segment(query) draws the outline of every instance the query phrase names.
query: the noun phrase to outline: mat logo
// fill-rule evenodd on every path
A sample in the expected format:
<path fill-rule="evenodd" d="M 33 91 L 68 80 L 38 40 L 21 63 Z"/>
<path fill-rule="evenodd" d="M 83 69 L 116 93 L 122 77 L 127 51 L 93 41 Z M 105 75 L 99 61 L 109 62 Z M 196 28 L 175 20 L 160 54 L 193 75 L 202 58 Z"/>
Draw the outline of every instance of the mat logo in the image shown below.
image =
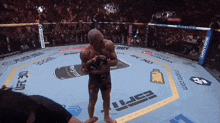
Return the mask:
<path fill-rule="evenodd" d="M 149 100 L 153 99 L 157 97 L 157 95 L 155 95 L 152 91 L 148 90 L 150 91 L 147 91 L 143 93 L 138 94 L 134 96 L 128 97 L 131 99 L 125 103 L 125 101 L 123 100 L 119 100 L 119 101 L 122 106 L 120 108 L 119 105 L 115 102 L 112 103 L 112 104 L 116 110 L 117 111 L 121 111 L 130 107 L 132 107 L 145 102 Z"/>
<path fill-rule="evenodd" d="M 194 66 L 193 63 L 189 62 L 181 62 L 184 64 L 188 66 L 190 66 L 194 68 L 196 68 L 195 64 Z"/>
<path fill-rule="evenodd" d="M 80 115 L 82 111 L 82 108 L 80 106 L 76 105 L 77 106 L 69 106 L 71 107 L 67 108 L 67 111 L 71 113 L 73 117 L 74 115 L 75 117 Z"/>
<path fill-rule="evenodd" d="M 73 55 L 81 52 L 71 52 L 69 53 L 64 53 L 64 55 Z"/>
<path fill-rule="evenodd" d="M 116 52 L 116 54 L 123 54 L 125 53 Z"/>
<path fill-rule="evenodd" d="M 177 116 L 169 119 L 165 121 L 161 122 L 162 123 L 195 123 L 193 122 L 183 115 L 181 114 Z"/>
<path fill-rule="evenodd" d="M 151 56 L 165 61 L 171 63 L 173 63 L 173 61 L 169 60 L 169 57 L 166 57 L 162 55 L 158 54 L 152 54 Z"/>
<path fill-rule="evenodd" d="M 2 63 L 2 65 L 7 66 L 15 64 L 19 62 L 22 62 L 29 59 L 39 56 L 45 53 L 39 52 L 37 53 L 32 54 L 29 56 L 25 56 L 21 58 L 13 60 L 14 61 L 10 61 Z"/>
<path fill-rule="evenodd" d="M 191 77 L 190 80 L 197 84 L 202 85 L 210 86 L 211 84 L 211 82 L 203 78 L 199 77 Z"/>
<path fill-rule="evenodd" d="M 19 73 L 18 77 L 18 81 L 15 88 L 13 89 L 18 90 L 24 90 L 25 88 L 25 82 L 26 84 L 28 77 L 29 79 L 28 72 L 29 71 L 23 71 Z"/>
<path fill-rule="evenodd" d="M 84 74 L 81 70 L 82 67 L 81 64 L 76 64 L 78 65 L 68 66 L 60 67 L 56 68 L 54 72 L 54 76 L 59 79 L 67 79 L 71 78 L 83 76 L 88 74 Z M 131 66 L 126 63 L 119 60 L 119 61 L 117 65 L 118 66 L 115 66 L 111 67 L 111 70 L 115 70 L 130 67 L 128 66 Z"/>
<path fill-rule="evenodd" d="M 150 51 L 143 51 L 143 54 L 150 55 L 154 54 Z"/>
<path fill-rule="evenodd" d="M 135 55 L 131 55 L 131 56 L 137 58 L 135 59 L 140 59 L 140 60 L 145 62 L 149 64 L 153 64 L 154 63 L 146 59 L 144 59 L 140 57 Z"/>
<path fill-rule="evenodd" d="M 70 77 L 72 75 L 73 75 L 77 77 L 81 76 L 76 70 L 74 67 L 75 66 L 72 66 L 68 67 L 70 68 L 68 72 L 67 70 L 67 74 L 69 72 Z"/>
<path fill-rule="evenodd" d="M 70 78 L 77 77 L 84 75 L 81 71 L 81 68 L 79 67 L 76 68 L 76 66 L 64 66 L 66 67 L 62 67 L 56 68 L 56 69 L 54 73 L 55 77 L 61 79 L 66 79 Z"/>
<path fill-rule="evenodd" d="M 117 48 L 115 49 L 120 50 L 128 50 L 129 48 L 129 47 L 117 46 Z"/>
<path fill-rule="evenodd" d="M 159 69 L 153 69 L 153 71 L 151 73 L 151 82 L 155 83 L 164 84 L 165 84 L 163 75 L 160 71 Z"/>
<path fill-rule="evenodd" d="M 78 50 L 83 50 L 87 47 L 81 47 L 79 48 L 71 48 L 63 49 L 59 50 L 60 52 L 65 51 Z"/>
<path fill-rule="evenodd" d="M 38 65 L 41 65 L 53 60 L 57 58 L 54 57 L 49 57 L 45 59 L 34 64 Z"/>
<path fill-rule="evenodd" d="M 178 70 L 174 70 L 175 74 L 177 77 L 181 86 L 182 86 L 183 90 L 188 90 L 188 89 L 184 81 L 183 80 L 183 79 Z"/>

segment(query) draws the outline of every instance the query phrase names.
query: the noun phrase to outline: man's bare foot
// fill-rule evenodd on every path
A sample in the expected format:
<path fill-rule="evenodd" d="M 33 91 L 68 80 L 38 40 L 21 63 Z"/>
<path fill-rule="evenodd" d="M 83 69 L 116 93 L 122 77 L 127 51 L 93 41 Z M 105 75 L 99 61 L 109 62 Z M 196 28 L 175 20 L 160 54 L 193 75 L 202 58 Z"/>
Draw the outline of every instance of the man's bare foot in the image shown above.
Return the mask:
<path fill-rule="evenodd" d="M 90 118 L 90 119 L 85 122 L 87 123 L 94 123 L 98 121 L 98 118 L 97 117 L 94 117 Z"/>
<path fill-rule="evenodd" d="M 117 123 L 117 121 L 112 119 L 111 117 L 107 117 L 109 118 L 105 118 L 105 122 L 108 123 Z"/>

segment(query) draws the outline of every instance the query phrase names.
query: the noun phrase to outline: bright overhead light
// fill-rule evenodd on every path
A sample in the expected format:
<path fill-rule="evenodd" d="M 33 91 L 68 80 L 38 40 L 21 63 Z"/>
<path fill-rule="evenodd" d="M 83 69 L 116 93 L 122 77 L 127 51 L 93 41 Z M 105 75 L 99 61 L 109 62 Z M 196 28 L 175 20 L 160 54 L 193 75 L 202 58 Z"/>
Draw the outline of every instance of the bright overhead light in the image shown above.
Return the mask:
<path fill-rule="evenodd" d="M 44 8 L 43 6 L 40 6 L 36 9 L 40 12 L 43 12 Z"/>

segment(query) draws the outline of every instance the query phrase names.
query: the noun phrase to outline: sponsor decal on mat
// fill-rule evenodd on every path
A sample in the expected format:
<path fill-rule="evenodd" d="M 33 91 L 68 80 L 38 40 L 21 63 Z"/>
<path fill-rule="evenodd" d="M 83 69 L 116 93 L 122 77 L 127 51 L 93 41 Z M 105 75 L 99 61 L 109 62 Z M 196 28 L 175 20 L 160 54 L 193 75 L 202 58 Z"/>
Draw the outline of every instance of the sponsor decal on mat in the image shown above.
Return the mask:
<path fill-rule="evenodd" d="M 86 75 L 87 74 L 84 74 L 81 70 L 81 64 L 76 64 L 78 65 L 68 66 L 60 67 L 56 68 L 54 72 L 54 76 L 59 79 L 67 79 L 71 78 L 78 77 Z M 120 69 L 129 67 L 130 65 L 126 63 L 119 60 L 118 64 L 116 65 L 118 66 L 112 66 L 111 69 L 112 70 Z"/>
<path fill-rule="evenodd" d="M 211 82 L 201 77 L 191 77 L 190 80 L 195 83 L 199 85 L 203 85 L 210 86 L 211 84 Z"/>
<path fill-rule="evenodd" d="M 54 57 L 49 57 L 45 59 L 34 64 L 38 65 L 41 65 L 53 60 L 57 58 Z"/>
<path fill-rule="evenodd" d="M 116 111 L 121 111 L 125 109 L 129 109 L 127 108 L 135 106 L 137 105 L 148 101 L 149 100 L 151 100 L 157 97 L 157 95 L 156 95 L 150 90 L 145 92 L 129 97 L 129 101 L 119 100 L 119 102 L 121 105 L 121 106 L 117 104 L 119 103 L 113 102 L 112 104 Z M 102 114 L 104 111 L 105 110 L 101 110 Z"/>
<path fill-rule="evenodd" d="M 183 115 L 181 114 L 172 118 L 170 118 L 160 123 L 195 123 L 193 122 L 189 119 Z"/>
<path fill-rule="evenodd" d="M 16 64 L 19 62 L 22 62 L 29 59 L 39 56 L 45 53 L 41 52 L 37 52 L 39 53 L 36 53 L 26 56 L 20 58 L 10 61 L 9 61 L 2 63 L 2 65 L 7 66 L 11 65 Z"/>
<path fill-rule="evenodd" d="M 116 49 L 119 50 L 128 50 L 129 48 L 130 47 L 121 46 L 117 46 Z"/>
<path fill-rule="evenodd" d="M 170 58 L 156 53 L 154 54 L 151 55 L 151 56 L 162 60 L 170 63 L 172 63 L 174 62 L 170 60 Z"/>
<path fill-rule="evenodd" d="M 143 54 L 150 55 L 154 54 L 150 51 L 143 51 Z"/>
<path fill-rule="evenodd" d="M 175 74 L 177 77 L 181 86 L 182 86 L 183 90 L 188 90 L 188 89 L 185 82 L 184 81 L 181 75 L 178 70 L 174 70 Z"/>
<path fill-rule="evenodd" d="M 67 108 L 68 113 L 69 111 L 74 117 L 75 115 L 75 117 L 80 115 L 82 111 L 82 108 L 80 106 L 76 105 L 77 106 L 71 106 Z"/>
<path fill-rule="evenodd" d="M 140 60 L 145 62 L 149 64 L 153 64 L 153 62 L 146 59 L 144 59 L 136 55 L 130 55 L 133 57 L 137 59 L 141 59 Z"/>
<path fill-rule="evenodd" d="M 21 72 L 20 72 L 18 76 L 18 80 L 15 88 L 13 89 L 16 90 L 24 90 L 25 88 L 25 84 L 26 86 L 25 82 L 26 83 L 29 77 L 29 74 L 31 74 L 27 71 L 23 71 Z"/>
<path fill-rule="evenodd" d="M 165 84 L 164 80 L 163 73 L 161 73 L 159 69 L 153 69 L 153 71 L 151 73 L 151 82 L 155 83 L 164 84 Z"/>
<path fill-rule="evenodd" d="M 81 47 L 79 48 L 71 48 L 63 49 L 59 50 L 60 52 L 65 51 L 78 50 L 83 50 L 87 47 Z"/>

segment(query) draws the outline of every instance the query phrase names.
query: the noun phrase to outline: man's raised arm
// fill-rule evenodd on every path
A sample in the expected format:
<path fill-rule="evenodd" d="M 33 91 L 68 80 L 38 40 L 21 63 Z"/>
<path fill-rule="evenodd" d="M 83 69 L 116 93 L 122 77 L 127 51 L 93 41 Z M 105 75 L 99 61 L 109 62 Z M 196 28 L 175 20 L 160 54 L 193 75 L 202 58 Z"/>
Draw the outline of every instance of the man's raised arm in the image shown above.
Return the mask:
<path fill-rule="evenodd" d="M 82 64 L 81 62 L 82 66 L 81 70 L 84 74 L 88 74 L 89 72 L 86 65 L 88 60 L 89 55 L 88 57 L 89 53 L 89 51 L 85 50 L 83 50 L 80 54 L 80 58 L 82 62 Z"/>

